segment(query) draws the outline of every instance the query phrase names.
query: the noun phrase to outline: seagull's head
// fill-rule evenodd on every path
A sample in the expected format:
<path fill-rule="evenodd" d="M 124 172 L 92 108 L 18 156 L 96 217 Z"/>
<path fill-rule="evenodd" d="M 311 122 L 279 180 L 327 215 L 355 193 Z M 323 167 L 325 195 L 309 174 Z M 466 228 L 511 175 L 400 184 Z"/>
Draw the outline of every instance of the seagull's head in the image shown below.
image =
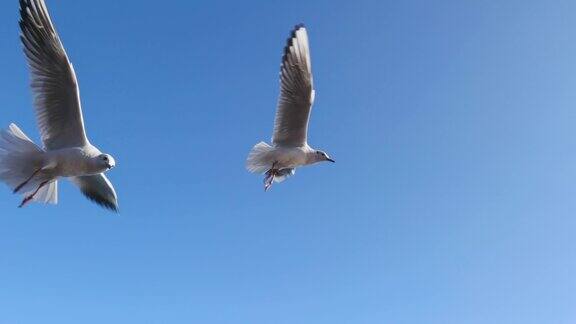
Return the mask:
<path fill-rule="evenodd" d="M 98 165 L 105 171 L 109 170 L 115 167 L 115 163 L 116 164 L 114 159 L 111 155 L 107 154 L 100 154 L 97 158 Z"/>
<path fill-rule="evenodd" d="M 321 162 L 326 161 L 330 162 L 335 163 L 335 161 L 329 157 L 327 153 L 318 150 L 314 152 L 314 162 Z"/>

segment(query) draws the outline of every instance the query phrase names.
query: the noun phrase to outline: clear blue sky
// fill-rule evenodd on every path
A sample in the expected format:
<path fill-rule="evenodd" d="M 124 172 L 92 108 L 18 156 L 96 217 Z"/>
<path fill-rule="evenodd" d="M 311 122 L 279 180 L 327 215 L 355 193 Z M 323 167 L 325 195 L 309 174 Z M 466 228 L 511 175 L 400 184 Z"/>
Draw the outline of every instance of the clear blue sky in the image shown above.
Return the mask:
<path fill-rule="evenodd" d="M 61 185 L 59 206 L 34 205 L 19 211 L 20 199 L 3 186 L 0 190 L 0 324 L 74 323 L 347 324 L 576 323 L 576 134 L 576 2 L 571 0 L 403 1 L 360 0 L 230 1 L 53 1 L 47 3 L 79 77 L 88 133 L 94 143 L 117 158 L 118 167 L 109 173 L 120 197 L 121 214 L 114 215 L 88 202 L 69 182 Z M 308 25 L 317 93 L 310 131 L 311 144 L 330 153 L 338 162 L 300 169 L 295 177 L 264 194 L 261 178 L 244 171 L 245 156 L 255 142 L 270 138 L 278 88 L 278 70 L 283 44 L 292 26 L 302 21 Z M 38 139 L 28 85 L 29 77 L 18 39 L 18 0 L 0 1 L 0 50 L 2 54 L 0 81 L 0 125 L 17 122 L 33 139 Z"/>

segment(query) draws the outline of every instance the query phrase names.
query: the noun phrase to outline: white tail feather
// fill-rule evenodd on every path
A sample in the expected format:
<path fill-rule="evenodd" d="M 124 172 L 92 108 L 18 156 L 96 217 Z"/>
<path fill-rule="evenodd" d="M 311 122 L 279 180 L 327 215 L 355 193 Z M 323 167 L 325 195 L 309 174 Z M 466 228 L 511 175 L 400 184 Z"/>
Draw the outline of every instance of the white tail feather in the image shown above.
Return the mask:
<path fill-rule="evenodd" d="M 58 200 L 58 181 L 52 181 L 41 188 L 36 194 L 32 200 L 41 203 L 53 204 L 57 204 Z M 26 193 L 26 197 L 27 196 L 34 192 Z"/>
<path fill-rule="evenodd" d="M 249 154 L 246 162 L 246 166 L 247 170 L 253 173 L 264 173 L 271 168 L 271 155 L 274 149 L 273 147 L 268 144 L 264 142 L 260 142 L 253 147 Z"/>
<path fill-rule="evenodd" d="M 11 124 L 7 130 L 0 130 L 0 181 L 6 183 L 10 188 L 14 190 L 29 179 L 34 173 L 43 167 L 44 151 L 31 141 L 15 124 Z M 57 199 L 57 185 L 55 180 L 39 190 L 34 199 L 36 201 L 48 203 L 56 203 Z M 34 177 L 25 185 L 18 192 L 33 193 L 43 181 L 49 180 L 38 174 L 39 175 Z"/>
<path fill-rule="evenodd" d="M 9 125 L 9 130 L 12 134 L 25 141 L 29 142 L 36 147 L 36 146 L 30 138 L 16 125 L 12 123 L 12 124 Z"/>

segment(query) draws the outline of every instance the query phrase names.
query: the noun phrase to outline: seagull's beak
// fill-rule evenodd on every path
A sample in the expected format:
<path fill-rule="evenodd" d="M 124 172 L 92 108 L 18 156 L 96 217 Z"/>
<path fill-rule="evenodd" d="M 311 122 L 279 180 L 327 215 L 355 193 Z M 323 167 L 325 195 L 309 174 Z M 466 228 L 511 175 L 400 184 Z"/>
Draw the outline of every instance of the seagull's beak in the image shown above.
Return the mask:
<path fill-rule="evenodd" d="M 332 158 L 327 158 L 327 161 L 334 163 L 335 163 L 335 160 L 331 159 Z"/>
<path fill-rule="evenodd" d="M 107 163 L 107 169 L 110 170 L 114 168 L 116 164 L 115 160 L 111 157 L 110 157 L 108 162 Z"/>

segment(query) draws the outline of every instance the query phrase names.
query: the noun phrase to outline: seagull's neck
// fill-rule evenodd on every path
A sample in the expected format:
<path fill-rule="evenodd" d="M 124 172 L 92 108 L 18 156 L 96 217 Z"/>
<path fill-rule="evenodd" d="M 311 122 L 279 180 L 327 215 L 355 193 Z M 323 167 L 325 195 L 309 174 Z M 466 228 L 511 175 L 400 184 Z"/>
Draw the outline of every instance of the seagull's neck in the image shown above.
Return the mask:
<path fill-rule="evenodd" d="M 319 162 L 318 157 L 317 153 L 316 155 L 316 150 L 308 146 L 305 147 L 306 157 L 306 164 L 313 164 Z"/>

